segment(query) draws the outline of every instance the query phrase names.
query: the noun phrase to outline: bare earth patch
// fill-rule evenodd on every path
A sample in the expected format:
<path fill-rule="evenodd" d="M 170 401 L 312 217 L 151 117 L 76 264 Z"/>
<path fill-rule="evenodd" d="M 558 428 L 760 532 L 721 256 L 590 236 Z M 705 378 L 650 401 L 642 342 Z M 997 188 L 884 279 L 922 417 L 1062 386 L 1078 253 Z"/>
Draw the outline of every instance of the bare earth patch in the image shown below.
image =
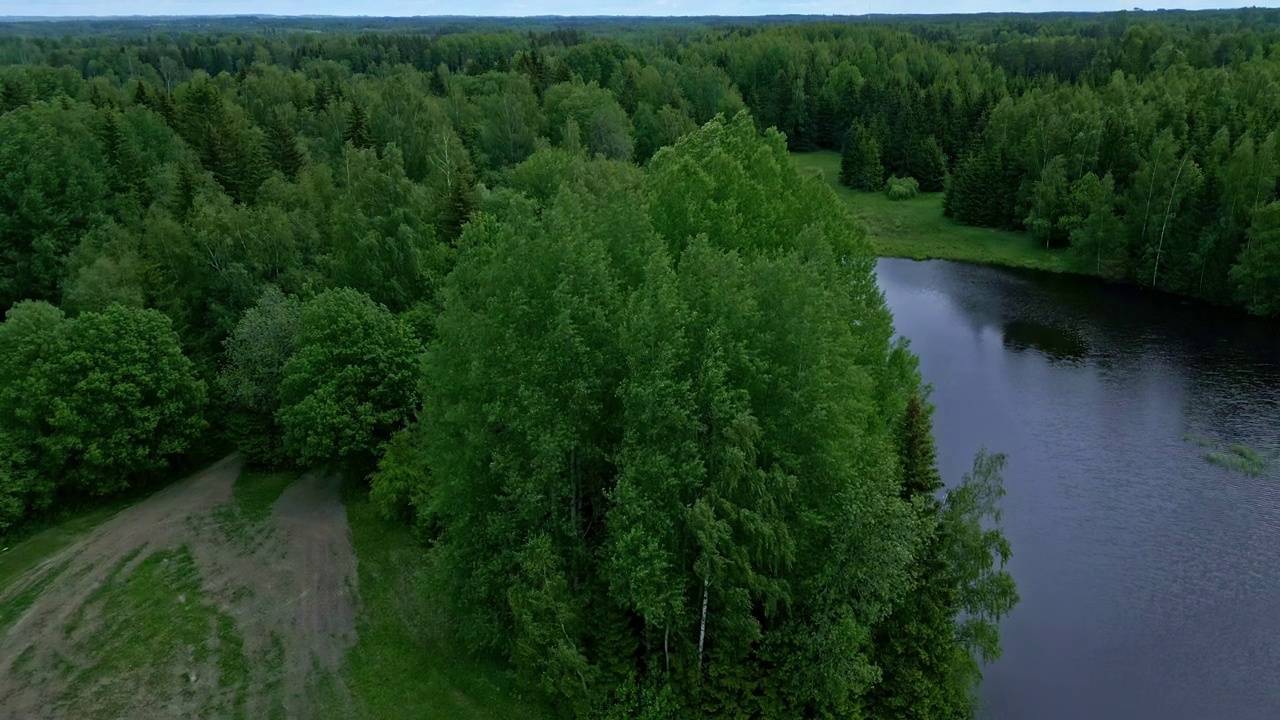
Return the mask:
<path fill-rule="evenodd" d="M 0 611 L 10 608 L 11 622 L 0 612 L 0 718 L 118 717 L 122 707 L 130 717 L 312 717 L 318 695 L 340 703 L 347 699 L 339 671 L 346 653 L 356 642 L 357 573 L 346 515 L 335 476 L 303 475 L 285 489 L 266 520 L 245 520 L 232 502 L 232 489 L 242 466 L 234 455 L 196 475 L 180 481 L 114 516 L 71 546 L 49 558 L 0 591 Z M 137 627 L 103 615 L 137 611 Z"/>

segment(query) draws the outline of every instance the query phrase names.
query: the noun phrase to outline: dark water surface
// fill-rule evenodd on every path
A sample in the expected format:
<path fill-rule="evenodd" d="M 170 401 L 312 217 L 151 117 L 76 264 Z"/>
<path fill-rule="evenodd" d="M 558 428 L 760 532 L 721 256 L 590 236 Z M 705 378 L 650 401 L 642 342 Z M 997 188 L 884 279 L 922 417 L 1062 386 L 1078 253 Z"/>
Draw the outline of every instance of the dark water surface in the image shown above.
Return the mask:
<path fill-rule="evenodd" d="M 1280 323 L 1256 321 L 1164 296 L 1089 281 L 946 262 L 884 259 L 878 265 L 880 281 L 900 333 L 910 338 L 926 382 L 933 384 L 940 466 L 949 484 L 960 478 L 981 445 L 1008 454 L 1004 525 L 1014 551 L 1011 567 L 1023 601 L 1003 623 L 1004 657 L 985 671 L 983 720 L 1280 719 L 1280 457 L 1273 459 L 1262 477 L 1252 477 L 1208 463 L 1205 449 L 1183 437 L 1246 445 L 1268 455 L 1280 454 Z"/>

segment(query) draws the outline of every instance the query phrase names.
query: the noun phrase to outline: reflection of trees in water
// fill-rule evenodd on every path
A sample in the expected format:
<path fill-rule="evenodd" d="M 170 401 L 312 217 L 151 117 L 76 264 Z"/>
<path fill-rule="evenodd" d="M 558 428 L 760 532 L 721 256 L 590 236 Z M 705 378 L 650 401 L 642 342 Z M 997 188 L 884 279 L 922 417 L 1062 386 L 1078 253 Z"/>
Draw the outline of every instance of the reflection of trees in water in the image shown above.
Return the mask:
<path fill-rule="evenodd" d="M 1003 346 L 1011 352 L 1035 351 L 1051 361 L 1086 362 L 1105 371 L 1111 382 L 1125 384 L 1154 382 L 1179 393 L 1187 432 L 1229 443 L 1239 442 L 1269 453 L 1280 449 L 1280 335 L 1275 324 L 1197 302 L 1087 278 L 938 261 L 881 260 L 878 270 L 887 288 L 894 288 L 888 299 L 925 289 L 956 309 L 954 316 L 978 339 L 988 328 L 1000 333 Z M 914 307 L 905 302 L 893 311 L 913 312 Z"/>
<path fill-rule="evenodd" d="M 881 260 L 877 270 L 885 281 L 905 289 L 927 289 L 946 298 L 975 336 L 990 328 L 1001 333 L 1013 350 L 1036 347 L 1055 357 L 1076 357 L 1080 347 L 1091 360 L 1146 363 L 1152 355 L 1190 369 L 1220 369 L 1221 364 L 1280 367 L 1280 339 L 1275 322 L 1252 318 L 1240 313 L 1152 291 L 1079 276 L 942 261 Z M 1069 335 L 1071 341 L 1053 335 Z"/>
<path fill-rule="evenodd" d="M 1083 361 L 1089 353 L 1089 345 L 1079 334 L 1072 330 L 1050 326 L 1032 321 L 1015 320 L 1004 323 L 1002 337 L 1004 347 L 1014 352 L 1022 352 L 1030 349 L 1039 351 L 1051 361 L 1066 360 Z"/>

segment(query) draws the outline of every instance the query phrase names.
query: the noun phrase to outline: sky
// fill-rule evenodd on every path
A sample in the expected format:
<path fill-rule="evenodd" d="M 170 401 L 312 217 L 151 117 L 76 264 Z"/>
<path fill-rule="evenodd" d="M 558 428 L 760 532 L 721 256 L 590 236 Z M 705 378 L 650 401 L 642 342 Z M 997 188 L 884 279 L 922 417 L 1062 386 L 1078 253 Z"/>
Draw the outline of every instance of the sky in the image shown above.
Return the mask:
<path fill-rule="evenodd" d="M 538 15 L 726 15 L 910 13 L 1086 11 L 1171 8 L 1198 9 L 1235 6 L 1228 0 L 736 0 L 503 0 L 257 0 L 0 0 L 0 16 L 206 15 L 242 14 L 410 16 L 443 15 L 523 16 Z M 1249 5 L 1275 5 L 1279 0 L 1253 0 Z"/>

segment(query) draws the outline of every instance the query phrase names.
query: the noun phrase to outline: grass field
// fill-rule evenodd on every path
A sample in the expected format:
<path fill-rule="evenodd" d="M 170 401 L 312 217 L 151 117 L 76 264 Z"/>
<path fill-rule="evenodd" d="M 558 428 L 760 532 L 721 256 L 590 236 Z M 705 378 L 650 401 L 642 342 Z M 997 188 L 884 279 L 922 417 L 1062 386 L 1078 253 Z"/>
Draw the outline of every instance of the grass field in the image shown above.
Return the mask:
<path fill-rule="evenodd" d="M 244 471 L 226 477 L 222 502 L 202 509 L 192 496 L 201 486 L 75 516 L 19 540 L 0 555 L 0 698 L 12 699 L 2 687 L 14 685 L 22 702 L 83 718 L 145 717 L 280 718 L 286 717 L 473 720 L 552 717 L 532 699 L 521 697 L 501 662 L 471 657 L 454 641 L 425 549 L 403 523 L 382 518 L 355 482 L 325 501 L 301 474 Z M 303 541 L 301 556 L 289 540 L 299 528 L 323 527 L 319 534 L 355 551 L 350 566 L 322 551 L 316 563 L 353 569 L 347 585 L 353 607 L 353 640 L 324 669 L 315 663 L 335 644 L 323 628 L 323 611 L 343 612 L 339 605 L 325 604 L 320 615 L 270 611 L 318 594 L 324 568 L 303 568 L 303 595 L 297 595 L 296 563 L 314 557 L 312 540 Z M 57 564 L 43 562 L 88 535 L 94 539 Z M 297 683 L 289 679 L 300 672 L 307 677 L 304 700 L 297 700 Z M 331 527 L 332 513 L 342 503 L 346 522 Z M 157 502 L 178 514 L 158 515 Z M 67 608 L 66 615 L 51 614 L 50 608 Z M 306 662 L 308 646 L 320 654 Z M 25 616 L 26 631 L 15 630 Z"/>
<path fill-rule="evenodd" d="M 943 193 L 928 193 L 909 200 L 892 202 L 884 194 L 853 191 L 838 182 L 840 154 L 829 151 L 792 154 L 798 166 L 822 176 L 851 210 L 867 227 L 874 247 L 879 255 L 915 259 L 945 259 L 1059 272 L 1076 272 L 1071 259 L 1064 251 L 1045 249 L 1028 234 L 961 225 L 944 216 L 942 210 Z"/>
<path fill-rule="evenodd" d="M 122 503 L 113 503 L 106 506 L 73 514 L 38 531 L 12 540 L 0 540 L 0 590 L 45 559 L 66 547 L 87 532 L 102 523 L 126 505 Z"/>
<path fill-rule="evenodd" d="M 122 718 L 136 712 L 138 695 L 179 698 L 207 665 L 218 667 L 219 700 L 198 710 L 212 717 L 246 718 L 243 705 L 249 682 L 249 668 L 234 621 L 205 599 L 198 570 L 187 547 L 149 554 L 131 573 L 114 573 L 101 594 L 101 624 L 75 647 L 78 655 L 92 660 L 68 669 L 70 684 L 60 703 L 72 718 Z"/>
<path fill-rule="evenodd" d="M 380 517 L 363 489 L 348 487 L 343 490 L 358 566 L 362 615 L 358 624 L 359 642 L 348 655 L 344 680 L 355 701 L 357 716 L 368 718 L 436 718 L 452 720 L 483 720 L 491 718 L 525 718 L 533 720 L 549 716 L 532 702 L 522 699 L 500 666 L 467 656 L 450 643 L 447 619 L 440 612 L 437 594 L 433 589 L 425 550 L 405 525 Z M 342 717 L 340 710 L 326 715 Z"/>

